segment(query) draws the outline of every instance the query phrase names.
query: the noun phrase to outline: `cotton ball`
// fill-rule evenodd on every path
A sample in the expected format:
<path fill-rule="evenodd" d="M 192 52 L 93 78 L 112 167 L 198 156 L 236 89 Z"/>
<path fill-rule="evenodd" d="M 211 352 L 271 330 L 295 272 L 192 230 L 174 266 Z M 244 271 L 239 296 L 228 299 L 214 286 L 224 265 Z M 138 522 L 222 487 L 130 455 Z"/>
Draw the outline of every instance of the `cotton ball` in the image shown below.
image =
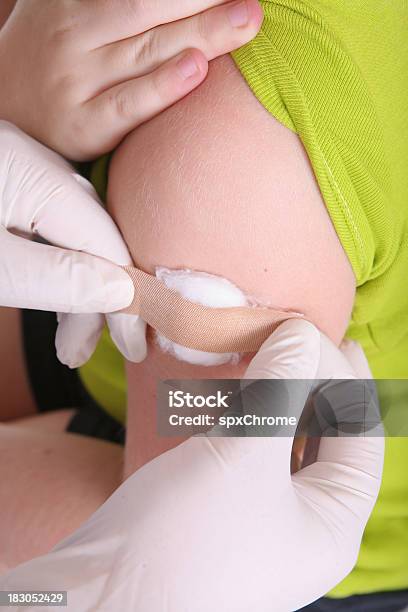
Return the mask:
<path fill-rule="evenodd" d="M 183 297 L 191 302 L 214 308 L 224 308 L 246 306 L 250 305 L 244 293 L 231 282 L 221 277 L 201 272 L 195 272 L 187 269 L 181 270 L 174 270 L 161 267 L 156 269 L 156 277 L 169 288 L 177 292 Z M 179 360 L 195 365 L 208 366 L 220 366 L 228 363 L 237 364 L 240 360 L 240 353 L 210 353 L 184 347 L 170 340 L 156 332 L 157 343 L 164 352 L 171 354 Z"/>

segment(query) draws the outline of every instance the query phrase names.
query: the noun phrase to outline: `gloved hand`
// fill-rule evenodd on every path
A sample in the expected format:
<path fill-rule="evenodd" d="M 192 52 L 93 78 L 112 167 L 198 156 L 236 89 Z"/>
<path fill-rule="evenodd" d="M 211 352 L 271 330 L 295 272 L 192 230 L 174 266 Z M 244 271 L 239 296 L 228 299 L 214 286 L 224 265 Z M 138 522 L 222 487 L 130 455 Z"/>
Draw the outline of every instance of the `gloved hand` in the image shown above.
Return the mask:
<path fill-rule="evenodd" d="M 132 475 L 84 525 L 47 555 L 20 566 L 0 579 L 0 589 L 68 589 L 68 610 L 77 612 L 119 610 L 143 612 L 241 612 L 291 612 L 323 595 L 351 570 L 356 559 L 363 531 L 378 494 L 383 462 L 383 440 L 382 436 L 325 438 L 321 440 L 317 462 L 290 476 L 291 437 L 228 438 L 203 436 L 193 438 L 149 463 Z M 361 350 L 350 342 L 345 348 L 348 358 L 306 321 L 291 320 L 282 324 L 266 342 L 252 362 L 246 374 L 247 379 L 298 379 L 367 377 L 369 370 Z M 311 382 L 298 385 L 289 405 L 281 407 L 292 414 L 301 414 Z"/>
<path fill-rule="evenodd" d="M 132 130 L 189 93 L 205 79 L 209 60 L 241 46 L 255 36 L 262 22 L 262 11 L 257 0 L 250 0 L 225 3 L 225 0 L 163 0 L 151 2 L 136 0 L 115 3 L 110 0 L 17 0 L 13 13 L 0 33 L 0 119 L 10 121 L 35 138 L 70 159 L 79 160 L 89 159 L 111 150 Z"/>
<path fill-rule="evenodd" d="M 127 274 L 114 264 L 129 265 L 131 259 L 117 227 L 101 205 L 92 186 L 75 172 L 69 164 L 55 153 L 33 140 L 11 124 L 0 121 L 0 306 L 6 306 L 54 311 L 60 313 L 56 343 L 59 360 L 72 367 L 77 367 L 88 360 L 94 349 L 105 321 L 103 314 L 121 310 L 131 303 L 135 291 Z M 139 317 L 119 313 L 107 315 L 112 338 L 125 356 L 132 361 L 141 361 L 146 354 L 145 326 Z M 55 247 L 26 240 L 39 235 Z"/>

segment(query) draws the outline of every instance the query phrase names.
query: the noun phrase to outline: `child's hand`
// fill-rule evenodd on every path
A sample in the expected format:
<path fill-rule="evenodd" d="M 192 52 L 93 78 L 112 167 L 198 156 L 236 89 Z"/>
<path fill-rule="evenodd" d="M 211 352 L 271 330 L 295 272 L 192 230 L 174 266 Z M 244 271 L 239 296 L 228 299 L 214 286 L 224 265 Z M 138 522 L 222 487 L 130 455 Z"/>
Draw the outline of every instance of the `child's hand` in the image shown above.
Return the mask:
<path fill-rule="evenodd" d="M 131 0 L 116 3 L 109 0 L 17 0 L 16 7 L 0 34 L 0 81 L 2 85 L 0 104 L 0 117 L 17 125 L 26 132 L 70 159 L 81 160 L 93 158 L 114 148 L 128 132 L 186 95 L 205 79 L 209 60 L 244 44 L 256 35 L 263 19 L 258 0 L 245 0 L 226 4 L 221 0 L 157 0 L 153 1 Z"/>

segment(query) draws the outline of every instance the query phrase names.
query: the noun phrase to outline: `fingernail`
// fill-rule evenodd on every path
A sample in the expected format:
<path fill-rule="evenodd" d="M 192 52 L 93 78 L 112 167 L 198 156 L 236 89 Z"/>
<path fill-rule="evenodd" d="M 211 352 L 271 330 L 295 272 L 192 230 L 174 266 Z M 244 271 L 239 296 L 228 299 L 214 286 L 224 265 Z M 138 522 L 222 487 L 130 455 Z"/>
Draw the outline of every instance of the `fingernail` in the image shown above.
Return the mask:
<path fill-rule="evenodd" d="M 228 8 L 229 18 L 232 26 L 237 28 L 242 27 L 247 25 L 249 20 L 249 15 L 248 6 L 246 0 L 235 3 Z"/>
<path fill-rule="evenodd" d="M 190 78 L 199 72 L 199 67 L 196 61 L 191 55 L 187 55 L 177 62 L 177 66 L 182 78 L 186 80 Z"/>

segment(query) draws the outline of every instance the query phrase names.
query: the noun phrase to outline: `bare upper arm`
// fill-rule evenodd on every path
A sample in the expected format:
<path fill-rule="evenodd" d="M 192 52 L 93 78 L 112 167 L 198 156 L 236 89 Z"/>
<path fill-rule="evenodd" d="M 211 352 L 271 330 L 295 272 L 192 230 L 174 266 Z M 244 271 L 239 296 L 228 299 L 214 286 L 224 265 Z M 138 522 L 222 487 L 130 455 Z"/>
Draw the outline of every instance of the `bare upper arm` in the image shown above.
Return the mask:
<path fill-rule="evenodd" d="M 212 63 L 208 79 L 198 90 L 130 135 L 116 152 L 111 167 L 108 198 L 110 208 L 122 231 L 137 264 L 151 271 L 157 264 L 174 268 L 185 267 L 221 275 L 231 280 L 248 293 L 281 308 L 291 308 L 302 312 L 337 342 L 343 337 L 350 316 L 355 290 L 354 275 L 329 218 L 306 153 L 298 137 L 269 114 L 254 97 L 230 57 L 226 56 Z"/>

